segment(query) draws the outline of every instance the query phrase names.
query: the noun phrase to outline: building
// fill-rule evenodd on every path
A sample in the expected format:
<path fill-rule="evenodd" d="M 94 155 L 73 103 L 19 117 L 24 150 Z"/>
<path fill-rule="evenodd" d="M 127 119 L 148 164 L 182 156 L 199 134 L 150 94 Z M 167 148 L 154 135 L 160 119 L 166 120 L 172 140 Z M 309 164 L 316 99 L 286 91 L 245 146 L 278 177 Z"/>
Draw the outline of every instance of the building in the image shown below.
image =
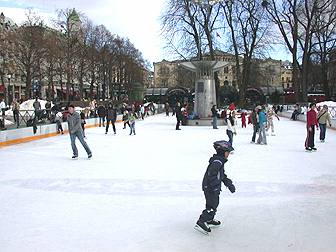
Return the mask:
<path fill-rule="evenodd" d="M 286 89 L 293 88 L 293 76 L 292 67 L 292 63 L 288 61 L 283 61 L 281 65 L 281 83 L 282 87 Z"/>
<path fill-rule="evenodd" d="M 186 88 L 193 89 L 195 84 L 195 74 L 183 68 L 180 63 L 185 61 L 178 60 L 172 61 L 162 60 L 161 62 L 157 62 L 153 63 L 154 67 L 154 87 L 161 88 L 171 88 L 181 86 Z M 220 82 L 220 86 L 230 86 L 237 87 L 236 73 L 235 60 L 234 55 L 217 50 L 215 53 L 215 60 L 229 62 L 229 65 L 218 72 L 218 77 Z M 210 60 L 210 55 L 203 55 L 203 60 Z"/>
<path fill-rule="evenodd" d="M 10 33 L 18 27 L 13 21 L 13 20 L 7 17 L 1 11 L 0 18 L 0 49 L 1 53 L 0 56 L 0 74 L 1 78 L 0 87 L 0 98 L 4 98 L 7 103 L 12 101 L 14 97 L 15 98 L 20 99 L 23 94 L 24 94 L 24 90 L 21 85 L 22 81 L 21 80 L 21 76 L 16 65 L 11 52 L 14 45 L 10 39 Z"/>

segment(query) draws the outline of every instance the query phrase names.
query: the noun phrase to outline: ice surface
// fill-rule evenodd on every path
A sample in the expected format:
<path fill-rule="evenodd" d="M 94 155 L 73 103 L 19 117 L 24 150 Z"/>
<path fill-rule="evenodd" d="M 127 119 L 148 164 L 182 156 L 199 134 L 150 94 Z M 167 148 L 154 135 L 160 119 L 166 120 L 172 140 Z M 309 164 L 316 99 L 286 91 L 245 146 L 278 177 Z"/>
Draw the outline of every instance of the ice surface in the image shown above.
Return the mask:
<path fill-rule="evenodd" d="M 285 119 L 275 120 L 276 136 L 268 136 L 268 146 L 250 145 L 252 128 L 243 129 L 237 127 L 238 135 L 234 137 L 235 153 L 230 156 L 225 168 L 228 176 L 235 183 L 237 190 L 234 195 L 224 188 L 221 196 L 216 218 L 222 221 L 222 226 L 213 230 L 209 236 L 202 235 L 193 228 L 204 206 L 201 182 L 209 157 L 213 154 L 212 141 L 226 139 L 226 126 L 214 131 L 211 127 L 182 127 L 181 131 L 175 131 L 175 118 L 158 115 L 135 123 L 137 136 L 128 136 L 129 130 L 122 130 L 122 124 L 117 124 L 117 135 L 104 135 L 104 128 L 86 129 L 88 143 L 93 152 L 93 158 L 88 160 L 85 152 L 78 142 L 79 160 L 71 160 L 71 149 L 69 135 L 63 135 L 0 149 L 0 252 L 57 251 L 61 252 L 150 251 L 273 251 L 335 251 L 336 207 L 336 196 L 335 131 L 328 129 L 326 143 L 316 142 L 318 152 L 308 153 L 303 150 L 306 131 L 304 123 Z"/>

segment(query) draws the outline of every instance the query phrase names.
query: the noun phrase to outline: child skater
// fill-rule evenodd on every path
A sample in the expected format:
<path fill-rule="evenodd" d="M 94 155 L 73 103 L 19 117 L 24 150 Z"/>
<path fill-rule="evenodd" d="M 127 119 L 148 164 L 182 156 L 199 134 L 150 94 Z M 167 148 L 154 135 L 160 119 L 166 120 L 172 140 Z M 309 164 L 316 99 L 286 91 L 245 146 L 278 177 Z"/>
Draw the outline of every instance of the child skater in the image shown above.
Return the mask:
<path fill-rule="evenodd" d="M 202 184 L 202 189 L 204 192 L 206 202 L 206 206 L 199 218 L 194 228 L 204 234 L 208 234 L 211 230 L 210 227 L 214 226 L 218 226 L 222 223 L 219 221 L 214 219 L 219 203 L 219 197 L 221 190 L 221 181 L 229 189 L 231 193 L 235 193 L 235 187 L 233 184 L 231 179 L 227 178 L 224 169 L 224 164 L 228 161 L 228 157 L 230 153 L 234 150 L 229 142 L 223 140 L 221 141 L 216 141 L 213 145 L 216 151 L 216 153 L 209 159 L 209 164 L 205 173 Z"/>

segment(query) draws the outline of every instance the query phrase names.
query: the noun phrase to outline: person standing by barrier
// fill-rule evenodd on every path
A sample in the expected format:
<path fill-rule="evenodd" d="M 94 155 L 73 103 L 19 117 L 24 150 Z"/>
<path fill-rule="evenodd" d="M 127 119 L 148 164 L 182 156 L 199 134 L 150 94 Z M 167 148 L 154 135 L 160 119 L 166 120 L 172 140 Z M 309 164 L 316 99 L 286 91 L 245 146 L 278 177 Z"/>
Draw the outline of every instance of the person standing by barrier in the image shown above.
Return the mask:
<path fill-rule="evenodd" d="M 51 102 L 48 98 L 47 101 L 45 105 L 45 107 L 47 115 L 48 120 L 51 120 Z"/>
<path fill-rule="evenodd" d="M 85 128 L 86 120 L 85 121 L 86 117 L 83 109 L 80 114 L 81 122 L 81 127 L 83 131 L 84 138 L 86 138 L 85 132 Z"/>
<path fill-rule="evenodd" d="M 328 111 L 328 106 L 324 104 L 322 110 L 319 111 L 317 115 L 317 120 L 319 124 L 320 132 L 320 140 L 323 144 L 325 141 L 326 132 L 327 122 L 330 127 L 331 127 L 331 117 L 329 112 Z"/>
<path fill-rule="evenodd" d="M 37 96 L 33 104 L 34 112 L 35 116 L 34 117 L 34 121 L 37 120 L 38 122 L 39 118 L 41 109 L 41 105 L 39 101 L 38 102 L 38 98 Z"/>
<path fill-rule="evenodd" d="M 316 110 L 316 105 L 315 103 L 311 103 L 309 107 L 310 109 L 307 113 L 307 125 L 306 123 L 307 131 L 307 137 L 305 143 L 305 147 L 306 151 L 315 151 L 317 150 L 314 145 L 315 126 L 316 126 L 318 131 L 318 124 L 315 108 Z"/>
<path fill-rule="evenodd" d="M 107 118 L 105 134 L 109 133 L 108 132 L 110 122 L 111 122 L 114 134 L 116 134 L 116 129 L 115 124 L 117 116 L 117 113 L 115 108 L 114 108 L 112 103 L 109 103 L 107 109 L 106 114 L 106 118 Z"/>
<path fill-rule="evenodd" d="M 259 132 L 259 138 L 258 136 L 257 144 L 260 144 L 267 145 L 266 132 L 266 125 L 267 121 L 265 112 L 263 107 L 262 106 L 258 113 Z"/>
<path fill-rule="evenodd" d="M 75 111 L 74 107 L 71 103 L 68 108 L 69 113 L 67 118 L 68 126 L 71 142 L 73 153 L 72 159 L 77 159 L 78 157 L 78 150 L 75 143 L 76 138 L 78 138 L 80 142 L 86 151 L 89 159 L 92 157 L 92 153 L 89 147 L 85 141 L 84 139 L 84 135 L 83 130 L 81 126 L 81 119 L 80 115 L 76 112 Z"/>
<path fill-rule="evenodd" d="M 64 134 L 62 126 L 62 116 L 63 118 L 62 112 L 57 112 L 56 116 L 55 114 L 55 118 L 56 126 L 57 134 L 62 133 L 60 134 Z"/>
<path fill-rule="evenodd" d="M 0 128 L 1 130 L 5 130 L 6 129 L 5 126 L 5 112 L 7 109 L 5 101 L 2 99 L 0 103 L 0 110 L 1 114 L 0 123 Z"/>
<path fill-rule="evenodd" d="M 18 129 L 20 124 L 19 121 L 19 113 L 20 105 L 17 101 L 15 97 L 14 99 L 11 105 L 12 105 L 12 109 L 13 113 L 14 121 L 16 124 Z"/>

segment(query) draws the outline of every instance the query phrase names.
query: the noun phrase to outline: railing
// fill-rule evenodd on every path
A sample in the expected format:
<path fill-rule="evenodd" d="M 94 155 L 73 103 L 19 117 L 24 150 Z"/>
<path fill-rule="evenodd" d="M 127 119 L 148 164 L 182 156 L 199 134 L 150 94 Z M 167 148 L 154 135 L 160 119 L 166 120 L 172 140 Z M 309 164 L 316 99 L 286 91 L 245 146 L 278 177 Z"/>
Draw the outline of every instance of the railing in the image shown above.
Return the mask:
<path fill-rule="evenodd" d="M 35 117 L 35 110 L 19 110 L 18 113 L 18 123 L 14 117 L 13 111 L 7 112 L 7 116 L 2 116 L 2 112 L 0 112 L 0 120 L 6 119 L 14 123 L 9 125 L 8 124 L 4 124 L 5 128 L 0 128 L 0 130 L 26 127 L 30 127 L 34 125 L 42 125 L 46 124 L 55 123 L 55 112 L 50 110 L 42 109 L 43 110 L 39 110 L 37 115 Z M 98 117 L 97 112 L 98 111 L 94 111 L 93 113 L 90 112 L 93 112 L 87 109 L 86 110 L 86 118 L 93 118 Z M 164 105 L 160 104 L 156 110 L 156 113 L 163 113 L 164 109 Z M 60 111 L 63 113 L 67 113 L 67 111 Z M 66 121 L 66 117 L 64 117 L 63 121 Z M 81 111 L 76 111 L 79 112 Z"/>
<path fill-rule="evenodd" d="M 328 112 L 329 112 L 332 119 L 335 120 L 336 120 L 336 106 L 328 106 Z M 283 105 L 283 110 L 286 111 L 294 111 L 296 106 L 294 105 Z M 307 112 L 308 108 L 307 106 L 300 106 L 301 110 L 302 111 L 300 112 L 305 114 Z"/>

